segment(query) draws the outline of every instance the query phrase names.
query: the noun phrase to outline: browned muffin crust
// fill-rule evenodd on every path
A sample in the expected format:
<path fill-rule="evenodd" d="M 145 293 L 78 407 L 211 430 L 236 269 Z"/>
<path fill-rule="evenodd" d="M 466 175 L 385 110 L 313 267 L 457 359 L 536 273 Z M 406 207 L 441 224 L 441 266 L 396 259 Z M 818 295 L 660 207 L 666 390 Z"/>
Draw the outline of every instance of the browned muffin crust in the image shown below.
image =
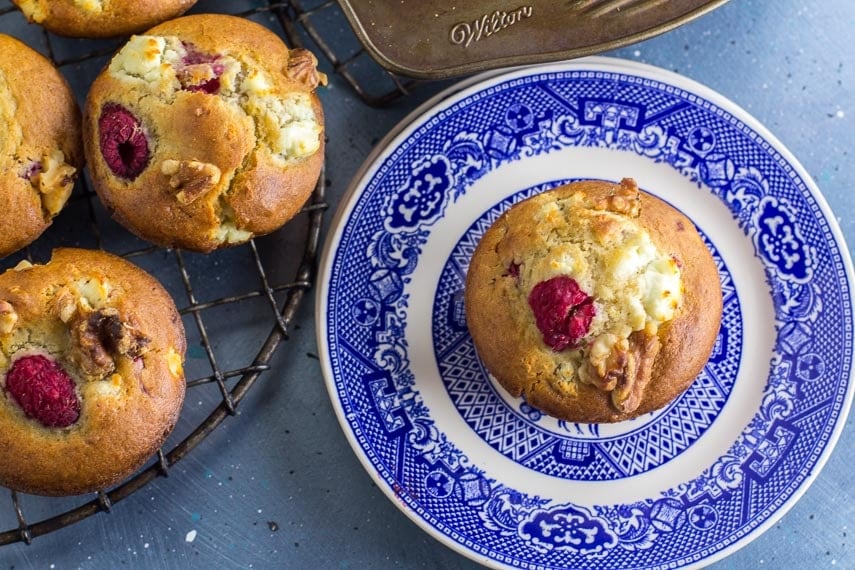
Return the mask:
<path fill-rule="evenodd" d="M 166 20 L 179 16 L 195 4 L 197 0 L 13 0 L 30 22 L 42 25 L 46 29 L 56 34 L 69 37 L 88 38 L 102 38 L 125 35 L 139 32 Z"/>
<path fill-rule="evenodd" d="M 153 455 L 175 426 L 185 393 L 183 362 L 186 344 L 182 322 L 170 296 L 155 279 L 131 263 L 102 251 L 58 248 L 48 264 L 32 266 L 24 262 L 0 275 L 0 450 L 0 485 L 30 493 L 49 495 L 79 494 L 104 489 L 127 477 Z M 73 380 L 79 404 L 79 416 L 70 426 L 50 427 L 27 413 L 10 390 L 9 378 L 16 361 L 40 354 L 62 367 Z"/>
<path fill-rule="evenodd" d="M 486 232 L 473 255 L 466 279 L 465 300 L 467 323 L 480 358 L 493 376 L 514 396 L 523 396 L 527 402 L 552 416 L 569 421 L 591 423 L 624 421 L 663 407 L 688 388 L 708 359 L 719 330 L 722 308 L 722 299 L 717 269 L 713 259 L 691 221 L 664 201 L 637 189 L 633 181 L 625 180 L 620 184 L 597 181 L 572 183 L 517 204 L 496 221 Z M 560 354 L 545 344 L 527 300 L 508 268 L 513 263 L 538 255 L 539 242 L 535 235 L 549 232 L 534 220 L 533 213 L 544 204 L 563 200 L 581 194 L 594 209 L 610 212 L 637 212 L 636 222 L 646 231 L 658 250 L 673 257 L 679 267 L 682 286 L 682 304 L 671 320 L 665 322 L 647 339 L 641 330 L 629 337 L 629 354 L 623 353 L 620 365 L 633 364 L 617 371 L 616 386 L 636 383 L 637 399 L 623 411 L 616 405 L 611 392 L 593 382 L 580 380 L 578 373 L 569 381 L 558 373 L 564 365 Z M 637 376 L 622 379 L 621 374 Z"/>
<path fill-rule="evenodd" d="M 317 60 L 305 49 L 290 50 L 275 33 L 247 19 L 223 15 L 204 14 L 184 17 L 164 23 L 131 40 L 98 77 L 90 90 L 84 113 L 84 143 L 96 192 L 118 221 L 140 237 L 160 245 L 204 252 L 242 242 L 278 229 L 298 212 L 315 188 L 323 162 L 323 111 L 314 89 L 327 78 L 316 70 Z M 147 138 L 148 156 L 138 174 L 123 175 L 110 167 L 102 152 L 104 132 L 102 116 L 118 105 L 139 121 L 134 130 Z M 279 130 L 311 123 L 315 129 L 308 138 L 314 147 L 308 151 L 279 148 L 289 140 Z M 139 71 L 140 58 L 158 59 L 157 72 Z M 293 108 L 281 109 L 295 100 L 303 104 L 297 111 L 312 115 L 307 120 L 297 118 Z M 187 88 L 182 81 L 199 81 L 198 86 L 216 86 L 216 93 L 207 93 L 200 87 Z M 183 60 L 175 56 L 176 51 L 187 51 Z M 202 63 L 181 68 L 184 62 L 198 62 Z M 222 75 L 214 77 L 212 69 L 218 69 Z M 171 57 L 174 65 L 162 64 Z"/>
<path fill-rule="evenodd" d="M 29 244 L 42 234 L 65 204 L 83 163 L 79 109 L 64 78 L 47 59 L 15 38 L 0 33 L 0 144 L 0 257 L 4 257 Z"/>

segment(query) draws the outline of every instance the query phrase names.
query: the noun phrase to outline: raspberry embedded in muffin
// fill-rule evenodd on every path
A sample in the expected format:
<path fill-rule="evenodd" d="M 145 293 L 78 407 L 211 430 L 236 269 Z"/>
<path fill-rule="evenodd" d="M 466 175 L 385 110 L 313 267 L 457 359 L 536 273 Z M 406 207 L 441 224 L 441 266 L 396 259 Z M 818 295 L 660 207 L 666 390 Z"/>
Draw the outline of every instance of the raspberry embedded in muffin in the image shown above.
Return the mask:
<path fill-rule="evenodd" d="M 150 157 L 148 141 L 139 121 L 130 111 L 118 104 L 112 104 L 103 106 L 98 122 L 100 149 L 105 162 L 112 173 L 117 177 L 132 180 L 136 178 L 148 164 Z"/>
<path fill-rule="evenodd" d="M 302 49 L 289 50 L 275 34 L 253 22 L 232 16 L 206 14 L 175 19 L 132 38 L 114 56 L 93 86 L 87 100 L 84 125 L 86 150 L 96 191 L 118 221 L 136 234 L 159 245 L 205 252 L 235 244 L 275 231 L 297 213 L 313 191 L 323 160 L 323 114 L 314 89 L 325 81 L 312 54 Z"/>
<path fill-rule="evenodd" d="M 80 116 L 78 107 L 66 81 L 47 59 L 14 38 L 0 33 L 0 160 L 0 259 L 31 243 L 43 233 L 66 204 L 82 165 L 83 154 L 80 136 Z"/>
<path fill-rule="evenodd" d="M 175 424 L 183 401 L 185 385 L 182 365 L 185 346 L 183 326 L 171 298 L 151 276 L 122 259 L 100 251 L 60 249 L 46 265 L 22 264 L 0 275 L 0 450 L 0 485 L 27 492 L 48 495 L 76 494 L 105 489 L 130 475 L 155 453 Z"/>
<path fill-rule="evenodd" d="M 5 390 L 20 407 L 26 416 L 49 428 L 63 428 L 71 426 L 79 419 L 80 405 L 73 380 L 57 362 L 41 354 L 32 354 L 19 357 L 11 365 L 6 375 Z"/>
<path fill-rule="evenodd" d="M 185 53 L 181 60 L 180 64 L 175 66 L 176 74 L 183 89 L 190 91 L 199 91 L 210 94 L 214 94 L 218 92 L 221 86 L 220 79 L 226 68 L 224 63 L 220 61 L 221 55 L 201 52 L 191 43 L 183 42 Z"/>
<path fill-rule="evenodd" d="M 585 293 L 570 276 L 560 275 L 536 284 L 527 298 L 537 325 L 543 336 L 543 341 L 555 351 L 560 351 L 570 348 L 577 348 L 581 339 L 588 333 L 592 319 L 597 312 L 591 296 Z"/>
<path fill-rule="evenodd" d="M 477 350 L 487 369 L 508 391 L 557 418 L 576 422 L 609 422 L 627 419 L 662 407 L 686 389 L 707 360 L 718 332 L 722 305 L 718 276 L 714 261 L 690 221 L 663 201 L 638 190 L 634 181 L 626 179 L 619 184 L 592 181 L 569 184 L 541 194 L 513 206 L 489 228 L 475 250 L 467 276 L 465 301 L 468 326 Z"/>

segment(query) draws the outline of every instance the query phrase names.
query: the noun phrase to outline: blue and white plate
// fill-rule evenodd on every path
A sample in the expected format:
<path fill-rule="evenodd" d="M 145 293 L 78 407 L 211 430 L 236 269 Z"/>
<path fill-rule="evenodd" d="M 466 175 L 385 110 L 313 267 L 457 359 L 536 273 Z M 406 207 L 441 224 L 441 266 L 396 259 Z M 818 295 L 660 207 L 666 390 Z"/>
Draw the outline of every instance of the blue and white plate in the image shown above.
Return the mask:
<path fill-rule="evenodd" d="M 668 568 L 703 565 L 728 555 L 771 526 L 803 493 L 829 456 L 852 401 L 852 266 L 839 229 L 817 188 L 791 154 L 749 115 L 711 90 L 667 71 L 617 60 L 594 58 L 577 62 L 521 69 L 481 79 L 440 99 L 391 138 L 367 163 L 338 211 L 326 245 L 317 297 L 317 320 L 322 363 L 331 399 L 350 443 L 379 486 L 415 522 L 444 543 L 486 565 L 511 568 Z M 665 409 L 629 422 L 611 425 L 572 424 L 554 420 L 504 391 L 483 369 L 466 328 L 462 291 L 470 255 L 485 229 L 512 203 L 564 181 L 589 178 L 617 180 L 628 176 L 686 213 L 699 227 L 717 260 L 724 298 L 723 326 L 709 363 L 688 391 Z"/>

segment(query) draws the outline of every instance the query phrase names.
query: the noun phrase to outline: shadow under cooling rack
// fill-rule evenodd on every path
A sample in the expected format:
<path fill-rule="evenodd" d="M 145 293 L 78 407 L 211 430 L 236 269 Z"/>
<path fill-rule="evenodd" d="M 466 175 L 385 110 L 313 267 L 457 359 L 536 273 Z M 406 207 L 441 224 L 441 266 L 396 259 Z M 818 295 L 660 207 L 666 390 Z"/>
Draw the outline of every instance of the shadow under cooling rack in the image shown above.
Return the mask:
<path fill-rule="evenodd" d="M 173 434 L 142 470 L 116 487 L 90 496 L 59 498 L 38 497 L 10 491 L 11 504 L 0 503 L 0 545 L 26 542 L 101 512 L 105 512 L 158 477 L 164 476 L 233 413 L 262 374 L 269 370 L 273 353 L 286 345 L 293 320 L 313 281 L 325 203 L 325 176 L 322 172 L 312 197 L 297 217 L 276 233 L 230 249 L 203 255 L 149 246 L 113 222 L 84 177 L 79 180 L 70 200 L 51 227 L 30 247 L 0 262 L 0 269 L 10 268 L 22 259 L 45 262 L 55 247 L 80 247 L 99 248 L 121 255 L 155 276 L 176 300 L 187 332 L 188 352 L 185 367 L 188 391 L 184 409 Z M 54 36 L 28 23 L 7 1 L 0 0 L 0 32 L 11 33 L 51 58 L 67 78 L 81 103 L 90 83 L 123 40 L 72 40 Z M 303 44 L 302 22 L 311 19 L 296 3 L 201 0 L 192 12 L 224 12 L 250 18 L 276 30 L 292 48 Z"/>

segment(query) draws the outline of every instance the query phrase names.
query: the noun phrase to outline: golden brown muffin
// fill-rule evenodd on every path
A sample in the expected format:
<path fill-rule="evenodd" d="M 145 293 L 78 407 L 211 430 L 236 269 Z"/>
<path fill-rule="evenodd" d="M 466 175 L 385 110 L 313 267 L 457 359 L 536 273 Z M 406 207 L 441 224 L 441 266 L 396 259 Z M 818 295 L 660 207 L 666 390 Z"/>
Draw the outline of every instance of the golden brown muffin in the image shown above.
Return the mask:
<path fill-rule="evenodd" d="M 31 493 L 49 495 L 70 495 L 105 489 L 130 475 L 151 457 L 173 429 L 182 406 L 185 389 L 183 362 L 186 344 L 182 322 L 170 296 L 155 279 L 131 263 L 102 251 L 58 248 L 45 266 L 22 263 L 0 275 L 0 450 L 0 485 Z"/>
<path fill-rule="evenodd" d="M 626 178 L 619 184 L 600 181 L 577 182 L 560 187 L 515 204 L 490 227 L 475 249 L 467 275 L 465 293 L 467 323 L 480 358 L 494 377 L 510 392 L 552 416 L 572 422 L 617 422 L 661 408 L 689 387 L 708 359 L 721 325 L 722 297 L 716 264 L 691 221 L 662 200 L 638 190 L 634 181 Z"/>
<path fill-rule="evenodd" d="M 66 203 L 83 163 L 83 156 L 80 131 L 80 112 L 67 83 L 51 62 L 21 42 L 9 36 L 0 34 L 0 205 L 0 259 L 25 246 L 42 234 Z"/>
<path fill-rule="evenodd" d="M 117 220 L 136 234 L 159 245 L 206 252 L 222 246 L 233 245 L 276 230 L 297 213 L 315 188 L 323 161 L 323 113 L 314 89 L 327 78 L 316 70 L 317 60 L 306 49 L 289 50 L 274 33 L 248 20 L 231 16 L 206 14 L 178 18 L 130 39 L 96 80 L 88 96 L 84 117 L 84 142 L 95 189 Z"/>
<path fill-rule="evenodd" d="M 181 15 L 196 3 L 196 0 L 12 0 L 30 22 L 38 24 L 58 35 L 83 38 L 101 38 L 125 35 L 142 31 L 156 24 Z"/>

